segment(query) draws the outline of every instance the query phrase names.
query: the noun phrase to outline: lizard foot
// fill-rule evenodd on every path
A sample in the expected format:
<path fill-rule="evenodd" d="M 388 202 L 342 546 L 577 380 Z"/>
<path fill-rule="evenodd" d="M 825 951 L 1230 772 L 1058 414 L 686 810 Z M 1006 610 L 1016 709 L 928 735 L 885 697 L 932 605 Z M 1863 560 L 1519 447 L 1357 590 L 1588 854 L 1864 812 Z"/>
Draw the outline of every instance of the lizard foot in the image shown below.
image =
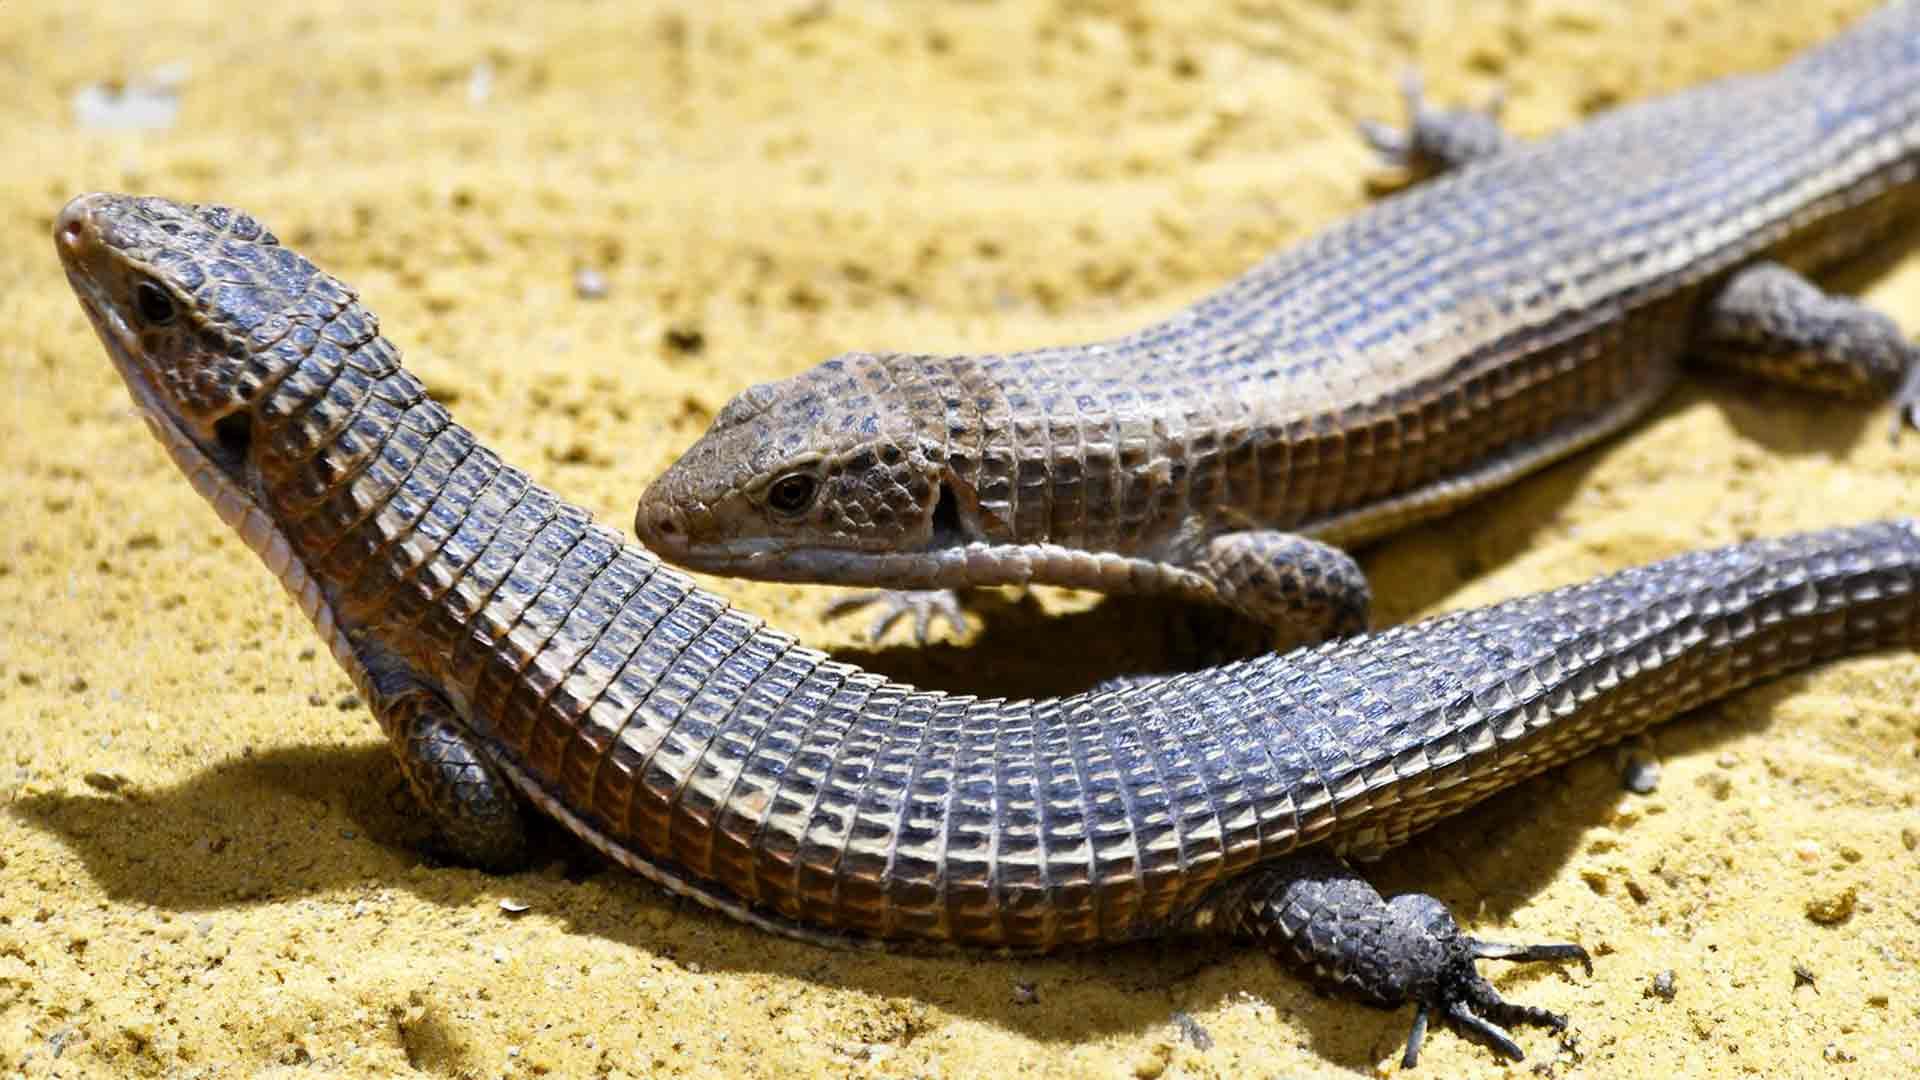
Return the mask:
<path fill-rule="evenodd" d="M 1396 898 L 1388 907 L 1398 907 L 1401 900 L 1427 901 L 1438 914 L 1427 925 L 1428 932 L 1445 945 L 1444 961 L 1429 973 L 1424 993 L 1417 999 L 1415 1016 L 1401 1064 L 1406 1068 L 1415 1067 L 1431 1015 L 1437 1015 L 1458 1031 L 1515 1061 L 1524 1059 L 1524 1052 L 1505 1028 L 1526 1023 L 1558 1032 L 1566 1027 L 1567 1017 L 1545 1009 L 1507 1002 L 1477 969 L 1474 962 L 1483 959 L 1501 959 L 1519 962 L 1577 960 L 1591 976 L 1591 958 L 1582 946 L 1566 943 L 1521 945 L 1483 941 L 1461 934 L 1450 913 L 1433 898 L 1416 894 Z"/>
<path fill-rule="evenodd" d="M 1404 1068 L 1415 1066 L 1431 1019 L 1437 1019 L 1510 1059 L 1521 1060 L 1525 1054 L 1505 1027 L 1525 1024 L 1562 1030 L 1567 1018 L 1544 1009 L 1507 1002 L 1475 966 L 1483 958 L 1522 961 L 1578 961 L 1591 973 L 1591 959 L 1583 947 L 1572 944 L 1519 945 L 1482 941 L 1465 934 L 1441 900 L 1422 894 L 1404 894 L 1387 901 L 1348 865 L 1334 858 L 1307 855 L 1277 861 L 1255 871 L 1230 908 L 1237 926 L 1267 948 L 1281 962 L 1333 991 L 1388 1009 L 1411 1002 L 1416 1012 L 1402 1061 Z"/>
<path fill-rule="evenodd" d="M 1422 175 L 1446 171 L 1500 153 L 1510 142 L 1499 121 L 1505 94 L 1497 92 L 1483 107 L 1440 109 L 1427 103 L 1420 71 L 1410 68 L 1401 76 L 1400 87 L 1409 121 L 1404 129 L 1374 121 L 1360 121 L 1359 132 L 1389 166 Z"/>
<path fill-rule="evenodd" d="M 969 623 L 956 594 L 952 589 L 933 590 L 874 590 L 855 593 L 833 601 L 824 612 L 826 619 L 834 619 L 860 609 L 876 607 L 880 610 L 867 630 L 868 640 L 878 641 L 900 620 L 912 615 L 914 637 L 918 645 L 927 645 L 935 620 L 945 621 L 957 634 L 965 634 Z"/>

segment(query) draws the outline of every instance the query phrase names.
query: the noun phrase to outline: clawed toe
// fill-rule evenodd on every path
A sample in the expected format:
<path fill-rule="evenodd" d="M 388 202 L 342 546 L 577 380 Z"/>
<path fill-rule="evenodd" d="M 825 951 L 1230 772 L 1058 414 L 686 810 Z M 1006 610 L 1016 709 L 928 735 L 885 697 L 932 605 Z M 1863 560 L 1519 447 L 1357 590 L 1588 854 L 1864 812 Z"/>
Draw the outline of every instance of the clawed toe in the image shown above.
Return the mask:
<path fill-rule="evenodd" d="M 1920 384 L 1910 390 L 1904 389 L 1897 401 L 1889 432 L 1890 441 L 1896 445 L 1908 430 L 1920 431 Z"/>
<path fill-rule="evenodd" d="M 1920 432 L 1920 347 L 1909 346 L 1905 373 L 1894 395 L 1894 410 L 1889 433 L 1890 441 L 1897 445 L 1905 431 L 1910 428 Z"/>
<path fill-rule="evenodd" d="M 1894 414 L 1890 423 L 1888 434 L 1890 443 L 1897 446 L 1905 433 L 1909 430 L 1920 431 L 1920 399 L 1908 399 L 1904 397 L 1895 404 Z"/>
<path fill-rule="evenodd" d="M 1388 165 L 1405 168 L 1415 164 L 1417 137 L 1421 118 L 1429 112 L 1425 102 L 1423 76 L 1417 68 L 1407 68 L 1400 76 L 1399 85 L 1407 121 L 1405 128 L 1371 120 L 1361 120 L 1358 126 L 1363 138 Z"/>
<path fill-rule="evenodd" d="M 927 645 L 935 620 L 944 621 L 959 635 L 968 629 L 967 618 L 953 590 L 877 590 L 855 593 L 841 598 L 828 605 L 824 617 L 834 619 L 854 611 L 872 607 L 880 609 L 867 631 L 869 641 L 877 641 L 904 618 L 912 616 L 914 638 L 919 645 Z"/>
<path fill-rule="evenodd" d="M 1465 1002 L 1455 1001 L 1447 1004 L 1446 1019 L 1458 1030 L 1510 1060 L 1524 1060 L 1524 1051 L 1506 1030 L 1474 1013 Z M 1412 1068 L 1417 1062 L 1417 1046 L 1410 1041 L 1403 1063 L 1405 1067 Z"/>
<path fill-rule="evenodd" d="M 1565 1016 L 1541 1008 L 1508 1003 L 1487 985 L 1485 994 L 1473 994 L 1472 999 L 1456 998 L 1441 1003 L 1442 1014 L 1447 1023 L 1467 1037 L 1514 1061 L 1524 1060 L 1524 1051 L 1504 1026 L 1530 1025 L 1544 1027 L 1557 1032 L 1565 1028 L 1567 1021 Z M 1402 1066 L 1409 1069 L 1416 1066 L 1429 1021 L 1430 1005 L 1422 1004 L 1417 1007 L 1414 1023 L 1403 1055 Z"/>
<path fill-rule="evenodd" d="M 1563 961 L 1576 960 L 1581 963 L 1586 974 L 1592 976 L 1593 970 L 1590 954 L 1580 945 L 1569 943 L 1519 945 L 1469 939 L 1474 959 L 1497 959 L 1515 962 Z"/>

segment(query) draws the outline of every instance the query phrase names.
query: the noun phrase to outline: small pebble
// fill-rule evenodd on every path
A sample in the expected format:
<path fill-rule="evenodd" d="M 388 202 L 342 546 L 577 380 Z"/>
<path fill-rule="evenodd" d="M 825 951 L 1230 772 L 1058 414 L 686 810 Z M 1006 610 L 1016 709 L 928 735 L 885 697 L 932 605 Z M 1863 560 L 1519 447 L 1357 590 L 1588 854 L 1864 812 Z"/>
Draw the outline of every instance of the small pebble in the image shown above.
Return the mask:
<path fill-rule="evenodd" d="M 501 898 L 498 903 L 500 909 L 505 913 L 511 915 L 517 915 L 530 910 L 530 904 L 511 898 Z"/>
<path fill-rule="evenodd" d="M 1794 980 L 1794 988 L 1797 989 L 1802 986 L 1813 987 L 1817 993 L 1817 977 L 1810 967 L 1802 963 L 1796 963 L 1793 968 Z"/>
<path fill-rule="evenodd" d="M 1635 794 L 1644 795 L 1653 793 L 1657 789 L 1661 776 L 1661 764 L 1656 760 L 1637 751 L 1629 756 L 1622 771 L 1622 784 L 1625 789 Z"/>
<path fill-rule="evenodd" d="M 596 300 L 603 299 L 608 295 L 609 287 L 605 276 L 597 270 L 589 267 L 584 267 L 575 271 L 573 279 L 574 290 L 577 297 L 584 300 Z"/>
<path fill-rule="evenodd" d="M 1039 999 L 1035 984 L 1027 982 L 1015 982 L 1013 985 L 1012 1000 L 1015 1005 L 1032 1005 L 1037 1003 Z"/>
<path fill-rule="evenodd" d="M 1853 914 L 1857 900 L 1857 887 L 1849 885 L 1842 891 L 1831 896 L 1811 899 L 1806 903 L 1805 912 L 1810 920 L 1821 925 L 1836 925 L 1846 921 Z"/>
<path fill-rule="evenodd" d="M 118 792 L 128 782 L 125 776 L 117 772 L 106 772 L 96 771 L 85 774 L 83 778 L 84 782 L 97 790 L 108 793 Z"/>
<path fill-rule="evenodd" d="M 1184 1011 L 1175 1011 L 1172 1015 L 1172 1022 L 1182 1037 L 1197 1049 L 1203 1051 L 1211 1049 L 1215 1043 L 1207 1031 L 1194 1017 Z"/>
<path fill-rule="evenodd" d="M 1677 993 L 1676 978 L 1675 973 L 1671 968 L 1656 975 L 1652 980 L 1646 992 L 1646 996 L 1657 997 L 1665 1001 L 1673 1001 Z"/>
<path fill-rule="evenodd" d="M 704 335 L 698 328 L 675 326 L 666 330 L 663 336 L 664 343 L 677 352 L 692 354 L 700 352 L 704 347 Z"/>
<path fill-rule="evenodd" d="M 82 87 L 73 94 L 71 105 L 75 119 L 81 127 L 105 130 L 161 130 L 173 127 L 179 111 L 180 89 L 187 76 L 185 65 L 169 65 L 133 81 L 95 83 Z"/>
<path fill-rule="evenodd" d="M 482 106 L 488 104 L 493 93 L 495 72 L 492 63 L 483 60 L 475 64 L 470 71 L 466 89 L 469 105 Z"/>

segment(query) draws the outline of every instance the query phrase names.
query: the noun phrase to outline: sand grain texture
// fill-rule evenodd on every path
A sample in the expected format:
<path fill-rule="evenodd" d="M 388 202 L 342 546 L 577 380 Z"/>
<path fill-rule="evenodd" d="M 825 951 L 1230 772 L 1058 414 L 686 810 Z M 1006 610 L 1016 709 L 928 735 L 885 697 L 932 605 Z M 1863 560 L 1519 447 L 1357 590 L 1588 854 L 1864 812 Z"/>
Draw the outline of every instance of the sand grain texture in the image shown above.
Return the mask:
<path fill-rule="evenodd" d="M 13 0 L 0 11 L 0 628 L 0 1073 L 30 1076 L 1324 1076 L 1391 1070 L 1409 1019 L 1319 998 L 1250 950 L 1154 945 L 1039 961 L 851 956 L 764 937 L 577 855 L 506 879 L 424 863 L 378 733 L 280 588 L 176 475 L 140 424 L 62 280 L 47 237 L 53 212 L 77 191 L 126 188 L 242 205 L 362 292 L 413 366 L 488 443 L 622 528 L 640 491 L 736 390 L 855 347 L 1002 348 L 1120 333 L 1170 310 L 1365 200 L 1370 159 L 1350 130 L 1356 117 L 1397 117 L 1393 74 L 1417 59 L 1442 100 L 1472 100 L 1505 83 L 1513 128 L 1541 133 L 1597 107 L 1772 62 L 1830 33 L 1863 5 L 1436 4 L 778 3 L 355 6 L 207 2 L 180 11 Z M 1920 1053 L 1919 669 L 1900 653 L 1827 665 L 1656 731 L 1641 747 L 1663 766 L 1656 793 L 1623 793 L 1615 753 L 1601 753 L 1497 799 L 1381 865 L 1384 886 L 1432 890 L 1490 937 L 1581 940 L 1597 953 L 1594 977 L 1529 971 L 1500 978 L 1509 993 L 1574 1015 L 1570 1040 L 1522 1036 L 1546 1075 L 1897 1075 Z M 1368 555 L 1384 619 L 1491 601 L 1712 542 L 1914 511 L 1920 440 L 1887 446 L 1886 414 L 1717 378 L 1696 380 L 1629 435 Z M 817 622 L 825 591 L 716 581 L 714 587 L 819 645 L 934 685 L 1039 693 L 1154 659 L 1159 623 L 1122 605 L 1055 596 L 995 608 L 979 641 L 922 651 L 857 646 L 853 626 Z M 72 103 L 83 88 L 154 81 L 178 80 L 178 117 L 161 132 L 83 130 Z M 1920 256 L 1848 280 L 1920 332 Z M 1422 1076 L 1517 1073 L 1456 1036 L 1432 1038 Z M 605 299 L 576 296 L 581 270 L 604 279 Z M 1671 1001 L 1647 990 L 1671 969 Z"/>

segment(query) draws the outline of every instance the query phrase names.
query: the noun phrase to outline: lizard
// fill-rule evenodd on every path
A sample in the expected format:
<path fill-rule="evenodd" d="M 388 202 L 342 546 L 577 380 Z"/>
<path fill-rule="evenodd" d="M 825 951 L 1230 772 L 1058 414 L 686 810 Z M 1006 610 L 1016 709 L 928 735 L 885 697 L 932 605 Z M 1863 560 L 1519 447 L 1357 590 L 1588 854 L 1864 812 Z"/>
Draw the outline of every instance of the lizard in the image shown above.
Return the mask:
<path fill-rule="evenodd" d="M 1920 623 L 1920 521 L 1874 523 L 1708 550 L 1493 606 L 1109 690 L 1022 701 L 918 690 L 831 658 L 741 611 L 498 458 L 430 396 L 352 290 L 288 248 L 255 217 L 230 207 L 100 192 L 75 198 L 54 218 L 54 243 L 76 297 L 146 424 L 187 479 L 276 576 L 359 689 L 448 857 L 507 872 L 539 854 L 528 827 L 545 814 L 616 863 L 677 894 L 757 928 L 820 944 L 1035 951 L 1185 934 L 1246 941 L 1353 1000 L 1415 1009 L 1403 1060 L 1411 1065 L 1435 1020 L 1519 1059 L 1513 1025 L 1564 1026 L 1564 1016 L 1502 998 L 1478 960 L 1591 962 L 1578 943 L 1499 943 L 1472 936 L 1437 898 L 1412 892 L 1385 899 L 1348 860 L 1376 858 L 1434 823 L 1547 768 L 1772 675 L 1839 655 L 1913 642 Z"/>
<path fill-rule="evenodd" d="M 935 617 L 966 627 L 952 588 L 1041 584 L 1180 597 L 1225 607 L 1269 628 L 1280 645 L 1317 640 L 1366 626 L 1373 598 L 1350 549 L 1438 515 L 1609 436 L 1652 409 L 1692 358 L 1800 389 L 1896 398 L 1895 433 L 1920 418 L 1920 351 L 1884 313 L 1823 291 L 1808 277 L 1884 236 L 1920 207 L 1920 4 L 1897 3 L 1770 73 L 1730 78 L 1608 111 L 1537 142 L 1507 137 L 1488 111 L 1432 109 L 1409 84 L 1410 130 L 1365 129 L 1389 156 L 1440 172 L 1270 257 L 1215 293 L 1140 331 L 1109 341 L 992 355 L 853 352 L 739 393 L 640 497 L 633 524 L 643 543 L 685 568 L 748 578 L 890 588 L 843 598 L 829 614 L 884 599 L 872 636 L 910 612 L 922 644 Z"/>

